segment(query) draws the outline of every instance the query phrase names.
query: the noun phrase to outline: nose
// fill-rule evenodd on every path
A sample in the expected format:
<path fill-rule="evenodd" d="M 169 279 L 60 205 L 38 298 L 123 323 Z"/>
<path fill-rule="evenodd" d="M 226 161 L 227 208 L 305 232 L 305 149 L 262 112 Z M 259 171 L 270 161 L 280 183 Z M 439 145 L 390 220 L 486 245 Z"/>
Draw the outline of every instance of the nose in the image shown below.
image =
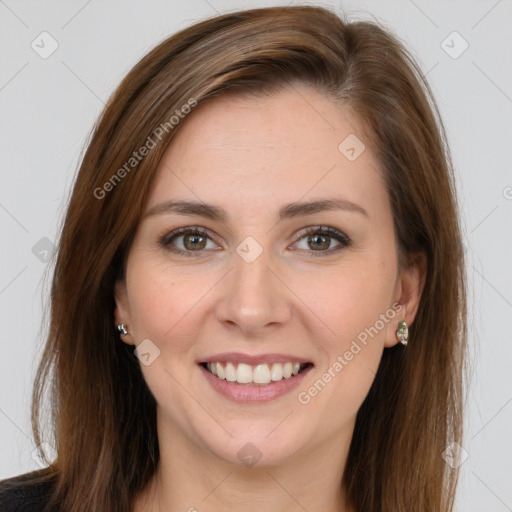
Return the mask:
<path fill-rule="evenodd" d="M 270 265 L 265 251 L 254 261 L 249 263 L 235 253 L 233 259 L 233 267 L 226 277 L 217 306 L 217 320 L 231 328 L 236 328 L 246 336 L 262 334 L 287 322 L 291 316 L 290 290 L 285 285 L 282 280 L 273 269 L 274 265 Z"/>

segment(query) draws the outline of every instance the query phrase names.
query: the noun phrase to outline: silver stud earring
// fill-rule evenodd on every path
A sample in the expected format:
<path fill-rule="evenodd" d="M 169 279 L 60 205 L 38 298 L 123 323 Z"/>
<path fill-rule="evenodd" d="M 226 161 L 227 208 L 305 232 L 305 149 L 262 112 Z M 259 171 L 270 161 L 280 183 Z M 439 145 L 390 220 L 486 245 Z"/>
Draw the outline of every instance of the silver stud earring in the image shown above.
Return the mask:
<path fill-rule="evenodd" d="M 127 325 L 124 323 L 121 324 L 117 325 L 117 329 L 120 334 L 124 337 L 128 335 Z"/>
<path fill-rule="evenodd" d="M 397 338 L 403 345 L 407 345 L 408 341 L 408 326 L 406 322 L 402 321 L 398 323 L 398 327 L 396 333 Z"/>

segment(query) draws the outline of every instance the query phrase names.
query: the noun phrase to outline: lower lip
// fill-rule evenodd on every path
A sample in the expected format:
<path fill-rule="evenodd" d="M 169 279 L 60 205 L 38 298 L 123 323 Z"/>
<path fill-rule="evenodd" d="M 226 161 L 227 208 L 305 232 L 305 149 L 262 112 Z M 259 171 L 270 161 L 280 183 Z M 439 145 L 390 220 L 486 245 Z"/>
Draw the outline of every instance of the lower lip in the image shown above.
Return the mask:
<path fill-rule="evenodd" d="M 224 380 L 219 378 L 200 365 L 199 366 L 208 381 L 216 391 L 225 397 L 235 402 L 242 403 L 264 403 L 278 398 L 290 392 L 298 386 L 313 367 L 309 366 L 300 373 L 295 376 L 288 378 L 284 378 L 280 381 L 272 382 L 267 385 L 255 385 L 241 384 Z"/>

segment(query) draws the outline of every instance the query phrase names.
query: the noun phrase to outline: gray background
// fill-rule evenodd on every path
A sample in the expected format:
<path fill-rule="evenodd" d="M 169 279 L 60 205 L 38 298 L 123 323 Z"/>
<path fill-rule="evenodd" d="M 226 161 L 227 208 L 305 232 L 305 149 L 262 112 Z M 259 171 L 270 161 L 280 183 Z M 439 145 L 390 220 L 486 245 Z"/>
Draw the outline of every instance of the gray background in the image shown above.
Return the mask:
<path fill-rule="evenodd" d="M 281 2 L 204 0 L 172 1 L 0 1 L 0 65 L 1 152 L 0 222 L 2 251 L 0 257 L 0 306 L 3 334 L 0 362 L 0 479 L 37 468 L 29 416 L 31 385 L 43 341 L 41 335 L 42 301 L 49 285 L 41 282 L 72 183 L 82 147 L 106 100 L 128 70 L 155 44 L 177 30 L 206 17 L 236 9 L 276 5 Z M 447 127 L 454 158 L 464 218 L 470 284 L 471 384 L 468 394 L 468 419 L 463 447 L 469 457 L 464 461 L 456 511 L 512 511 L 512 443 L 510 436 L 512 421 L 512 336 L 512 179 L 510 151 L 512 140 L 512 4 L 511 0 L 448 1 L 404 0 L 342 1 L 343 10 L 353 19 L 375 17 L 402 38 L 415 55 L 431 83 Z M 55 52 L 43 59 L 39 54 L 51 51 L 51 44 L 59 44 Z M 340 9 L 337 2 L 315 2 Z"/>

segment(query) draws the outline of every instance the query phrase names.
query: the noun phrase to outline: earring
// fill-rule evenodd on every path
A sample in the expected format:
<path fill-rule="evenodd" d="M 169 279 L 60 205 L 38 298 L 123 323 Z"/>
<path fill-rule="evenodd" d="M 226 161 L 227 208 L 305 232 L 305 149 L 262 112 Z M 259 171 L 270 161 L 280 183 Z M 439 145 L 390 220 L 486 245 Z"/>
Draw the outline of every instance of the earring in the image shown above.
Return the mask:
<path fill-rule="evenodd" d="M 408 341 L 408 326 L 406 322 L 402 321 L 398 323 L 398 327 L 396 333 L 397 338 L 403 345 L 407 345 Z"/>
<path fill-rule="evenodd" d="M 117 325 L 117 329 L 120 334 L 124 337 L 128 335 L 128 331 L 125 323 L 124 323 Z"/>

